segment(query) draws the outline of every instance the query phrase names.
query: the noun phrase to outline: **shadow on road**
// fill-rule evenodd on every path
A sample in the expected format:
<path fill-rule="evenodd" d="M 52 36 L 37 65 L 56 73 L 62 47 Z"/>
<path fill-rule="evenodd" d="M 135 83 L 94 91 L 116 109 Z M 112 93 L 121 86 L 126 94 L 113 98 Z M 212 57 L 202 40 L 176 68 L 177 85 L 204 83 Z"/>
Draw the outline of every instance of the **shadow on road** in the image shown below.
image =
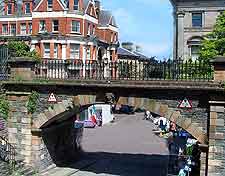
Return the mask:
<path fill-rule="evenodd" d="M 126 176 L 166 176 L 167 174 L 168 162 L 169 156 L 165 155 L 160 155 L 130 154 L 118 153 L 96 152 L 82 152 L 80 160 L 70 165 L 58 165 L 58 167 L 65 167 L 74 168 L 78 174 L 76 175 L 85 175 L 85 176 L 97 174 L 113 175 Z"/>

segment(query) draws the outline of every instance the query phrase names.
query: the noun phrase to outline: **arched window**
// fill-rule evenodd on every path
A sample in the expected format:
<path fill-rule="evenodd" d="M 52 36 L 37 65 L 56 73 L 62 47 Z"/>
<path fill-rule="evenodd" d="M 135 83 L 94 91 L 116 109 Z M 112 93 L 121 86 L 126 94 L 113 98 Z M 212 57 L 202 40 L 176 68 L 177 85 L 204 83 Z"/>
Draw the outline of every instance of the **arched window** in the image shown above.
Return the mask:
<path fill-rule="evenodd" d="M 194 36 L 190 38 L 187 42 L 187 43 L 189 50 L 189 56 L 194 60 L 198 59 L 199 55 L 200 48 L 201 46 L 201 42 L 203 39 L 203 37 L 199 36 Z"/>

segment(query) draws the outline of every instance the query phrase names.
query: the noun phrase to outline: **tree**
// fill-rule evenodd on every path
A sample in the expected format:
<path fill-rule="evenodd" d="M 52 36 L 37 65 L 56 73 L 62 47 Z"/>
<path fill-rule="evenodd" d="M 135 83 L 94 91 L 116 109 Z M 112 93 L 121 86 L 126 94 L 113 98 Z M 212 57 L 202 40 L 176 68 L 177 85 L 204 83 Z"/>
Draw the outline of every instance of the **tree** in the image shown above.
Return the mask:
<path fill-rule="evenodd" d="M 21 41 L 9 41 L 8 46 L 9 51 L 11 56 L 16 57 L 29 57 L 34 59 L 35 60 L 40 60 L 40 56 L 39 55 L 35 50 L 31 51 L 30 52 L 30 48 L 25 42 Z"/>
<path fill-rule="evenodd" d="M 217 18 L 216 23 L 214 27 L 212 32 L 207 35 L 206 34 L 206 38 L 202 41 L 202 46 L 200 50 L 200 59 L 207 60 L 209 60 L 213 58 L 218 55 L 225 56 L 225 10 L 224 12 L 220 14 Z"/>

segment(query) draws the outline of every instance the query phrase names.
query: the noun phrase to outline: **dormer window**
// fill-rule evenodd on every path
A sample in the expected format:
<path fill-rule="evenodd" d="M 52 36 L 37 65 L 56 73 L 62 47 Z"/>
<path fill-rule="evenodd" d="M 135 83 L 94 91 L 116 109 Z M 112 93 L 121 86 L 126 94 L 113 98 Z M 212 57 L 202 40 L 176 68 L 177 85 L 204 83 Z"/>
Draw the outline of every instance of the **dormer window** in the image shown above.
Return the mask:
<path fill-rule="evenodd" d="M 79 0 L 74 0 L 74 5 L 73 9 L 75 10 L 79 10 Z"/>
<path fill-rule="evenodd" d="M 30 3 L 25 3 L 25 14 L 30 14 L 31 12 L 30 7 Z"/>
<path fill-rule="evenodd" d="M 48 2 L 48 11 L 52 11 L 53 3 L 53 1 L 51 0 L 46 1 Z"/>
<path fill-rule="evenodd" d="M 8 4 L 7 9 L 7 14 L 10 15 L 12 14 L 12 4 Z"/>

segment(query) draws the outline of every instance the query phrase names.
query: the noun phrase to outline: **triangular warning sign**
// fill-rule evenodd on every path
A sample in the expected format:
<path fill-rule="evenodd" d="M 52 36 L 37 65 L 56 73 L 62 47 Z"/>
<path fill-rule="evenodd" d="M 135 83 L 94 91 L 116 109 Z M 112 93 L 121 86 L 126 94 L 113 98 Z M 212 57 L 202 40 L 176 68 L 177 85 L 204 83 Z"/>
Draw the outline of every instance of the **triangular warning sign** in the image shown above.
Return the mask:
<path fill-rule="evenodd" d="M 52 93 L 51 93 L 48 98 L 48 102 L 55 102 L 53 103 L 57 102 L 57 100 L 54 94 Z"/>
<path fill-rule="evenodd" d="M 178 108 L 192 108 L 192 103 L 186 98 L 183 100 L 182 100 L 178 106 Z"/>

